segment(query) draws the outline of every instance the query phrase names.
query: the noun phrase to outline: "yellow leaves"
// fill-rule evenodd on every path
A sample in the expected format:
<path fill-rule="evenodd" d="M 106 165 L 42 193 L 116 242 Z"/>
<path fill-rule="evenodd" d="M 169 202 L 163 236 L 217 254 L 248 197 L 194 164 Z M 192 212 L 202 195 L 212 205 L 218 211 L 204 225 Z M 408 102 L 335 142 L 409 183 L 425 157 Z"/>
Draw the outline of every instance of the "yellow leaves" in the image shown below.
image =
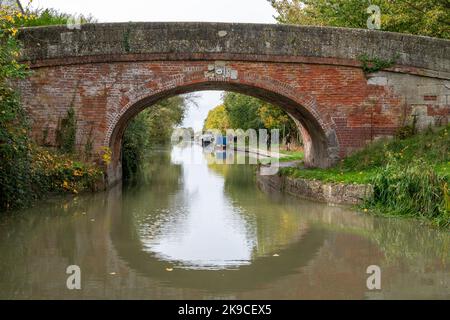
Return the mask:
<path fill-rule="evenodd" d="M 14 9 L 15 8 L 2 7 L 0 11 L 0 22 L 1 28 L 7 32 L 1 33 L 0 32 L 0 36 L 5 35 L 10 37 L 14 37 L 18 34 L 18 29 L 26 25 L 24 22 L 35 18 L 35 16 L 31 14 L 25 14 L 21 12 Z"/>
<path fill-rule="evenodd" d="M 208 115 L 205 121 L 204 128 L 204 130 L 210 130 L 217 129 L 221 131 L 221 132 L 225 132 L 230 126 L 230 121 L 226 110 L 224 105 L 220 105 L 209 111 Z"/>
<path fill-rule="evenodd" d="M 83 176 L 83 172 L 81 170 L 77 169 L 75 170 L 74 170 L 73 174 L 75 177 L 79 177 Z"/>
<path fill-rule="evenodd" d="M 78 190 L 74 187 L 73 187 L 69 181 L 65 180 L 63 182 L 63 189 L 66 189 L 64 190 L 69 191 L 75 194 L 78 194 Z"/>
<path fill-rule="evenodd" d="M 75 194 L 77 194 L 93 187 L 97 181 L 102 175 L 102 171 L 96 166 L 80 162 L 76 159 L 71 158 L 67 155 L 55 153 L 44 148 L 33 145 L 30 146 L 32 161 L 32 171 L 39 176 L 38 179 L 43 179 L 51 184 L 50 190 L 63 193 L 68 192 Z"/>
<path fill-rule="evenodd" d="M 112 152 L 110 148 L 108 147 L 103 147 L 101 148 L 103 153 L 102 156 L 102 160 L 105 165 L 109 165 L 112 159 Z"/>
<path fill-rule="evenodd" d="M 287 124 L 289 122 L 289 118 L 286 114 L 276 107 L 273 106 L 268 104 L 264 104 L 259 107 L 258 112 L 259 117 L 260 117 L 263 122 L 265 127 L 269 129 L 281 128 L 282 126 Z"/>

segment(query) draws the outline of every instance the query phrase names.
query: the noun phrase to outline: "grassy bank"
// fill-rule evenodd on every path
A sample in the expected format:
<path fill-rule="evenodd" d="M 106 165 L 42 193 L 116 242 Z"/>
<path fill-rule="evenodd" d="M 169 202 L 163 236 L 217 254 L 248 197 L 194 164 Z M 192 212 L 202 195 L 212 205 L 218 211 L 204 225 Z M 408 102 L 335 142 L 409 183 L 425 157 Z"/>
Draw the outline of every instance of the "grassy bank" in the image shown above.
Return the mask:
<path fill-rule="evenodd" d="M 358 183 L 369 183 L 373 185 L 375 190 L 374 197 L 366 201 L 365 208 L 369 211 L 386 215 L 403 216 L 423 218 L 441 226 L 450 226 L 450 203 L 449 196 L 450 174 L 450 126 L 438 129 L 431 130 L 402 139 L 398 138 L 390 140 L 375 142 L 363 150 L 343 160 L 334 168 L 326 169 L 281 168 L 280 174 L 298 178 L 313 179 L 329 182 Z"/>
<path fill-rule="evenodd" d="M 303 151 L 291 151 L 281 150 L 280 152 L 282 155 L 279 160 L 281 162 L 285 162 L 298 161 L 303 160 L 304 156 L 304 155 Z"/>

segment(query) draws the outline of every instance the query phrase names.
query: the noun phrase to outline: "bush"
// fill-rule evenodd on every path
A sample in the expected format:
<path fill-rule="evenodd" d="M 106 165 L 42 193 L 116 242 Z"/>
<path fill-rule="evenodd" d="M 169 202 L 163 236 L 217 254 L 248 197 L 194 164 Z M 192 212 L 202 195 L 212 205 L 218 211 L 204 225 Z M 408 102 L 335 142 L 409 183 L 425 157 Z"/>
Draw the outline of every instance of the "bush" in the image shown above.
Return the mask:
<path fill-rule="evenodd" d="M 100 180 L 103 174 L 102 170 L 94 165 L 86 164 L 75 160 L 67 154 L 59 154 L 49 150 L 39 147 L 33 146 L 30 151 L 32 162 L 30 177 L 34 198 L 39 198 L 48 193 L 72 193 L 76 194 L 82 191 L 95 191 L 97 182 Z"/>

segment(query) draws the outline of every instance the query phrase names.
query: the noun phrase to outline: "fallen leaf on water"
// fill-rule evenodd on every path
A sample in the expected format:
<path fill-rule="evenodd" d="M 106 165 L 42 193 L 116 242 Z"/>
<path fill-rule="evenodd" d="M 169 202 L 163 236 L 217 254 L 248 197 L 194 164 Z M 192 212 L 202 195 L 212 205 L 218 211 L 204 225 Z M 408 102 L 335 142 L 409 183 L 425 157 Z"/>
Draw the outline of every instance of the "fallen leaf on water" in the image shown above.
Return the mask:
<path fill-rule="evenodd" d="M 273 257 L 279 257 L 279 254 L 274 254 Z"/>
<path fill-rule="evenodd" d="M 166 268 L 166 271 L 170 272 L 173 271 L 173 268 Z"/>
<path fill-rule="evenodd" d="M 108 274 L 112 275 L 116 275 L 116 272 L 111 272 Z"/>
<path fill-rule="evenodd" d="M 96 219 L 91 219 L 91 222 L 94 222 L 95 220 Z"/>

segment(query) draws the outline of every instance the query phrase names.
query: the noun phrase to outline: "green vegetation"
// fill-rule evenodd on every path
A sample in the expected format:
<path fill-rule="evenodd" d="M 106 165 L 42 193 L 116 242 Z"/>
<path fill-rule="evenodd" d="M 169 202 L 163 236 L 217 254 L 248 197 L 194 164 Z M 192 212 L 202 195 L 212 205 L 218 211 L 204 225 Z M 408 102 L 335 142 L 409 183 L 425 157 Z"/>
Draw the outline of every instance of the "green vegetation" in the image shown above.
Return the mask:
<path fill-rule="evenodd" d="M 374 187 L 374 197 L 367 202 L 369 206 L 378 211 L 386 211 L 390 214 L 395 215 L 408 215 L 415 216 L 432 220 L 439 225 L 450 226 L 450 211 L 446 203 L 446 199 L 449 193 L 448 188 L 449 176 L 442 176 L 436 173 L 432 165 L 421 159 L 414 160 L 408 165 L 401 164 L 396 158 L 392 158 L 385 167 L 379 168 L 371 180 Z"/>
<path fill-rule="evenodd" d="M 370 183 L 370 179 L 374 172 L 374 170 L 360 171 L 344 171 L 339 168 L 319 169 L 311 169 L 288 167 L 290 168 L 281 168 L 281 174 L 297 178 L 312 179 L 318 180 L 326 182 L 331 182 L 352 183 L 361 184 Z"/>
<path fill-rule="evenodd" d="M 122 155 L 123 175 L 126 180 L 133 180 L 140 172 L 146 156 L 149 150 L 153 147 L 159 145 L 163 145 L 169 142 L 175 126 L 180 125 L 183 121 L 187 107 L 188 96 L 177 96 L 162 101 L 141 112 L 130 122 L 124 135 L 122 149 Z"/>
<path fill-rule="evenodd" d="M 95 22 L 96 20 L 91 16 L 79 15 L 75 17 L 67 13 L 61 12 L 57 10 L 49 8 L 45 9 L 41 8 L 31 10 L 29 6 L 24 9 L 24 14 L 19 13 L 15 16 L 14 23 L 16 27 L 37 27 L 41 26 L 62 25 L 66 25 L 68 22 L 75 21 L 81 24 Z"/>
<path fill-rule="evenodd" d="M 450 226 L 449 190 L 450 174 L 450 126 L 434 131 L 430 129 L 423 133 L 417 134 L 404 139 L 396 138 L 390 141 L 379 141 L 372 144 L 363 150 L 345 159 L 334 168 L 322 169 L 281 168 L 281 174 L 299 178 L 314 179 L 330 182 L 359 183 L 371 183 L 374 187 L 374 197 L 366 202 L 366 208 L 389 215 L 404 216 L 413 216 L 429 219 L 439 225 Z"/>
<path fill-rule="evenodd" d="M 366 73 L 374 73 L 386 68 L 393 66 L 398 58 L 398 56 L 395 57 L 389 60 L 385 60 L 378 58 L 370 58 L 370 57 L 366 55 L 361 55 L 363 56 L 358 57 L 362 64 L 362 68 L 365 74 Z"/>
<path fill-rule="evenodd" d="M 20 103 L 19 95 L 11 88 L 9 80 L 24 77 L 26 73 L 25 67 L 18 64 L 14 58 L 18 52 L 18 46 L 16 40 L 9 34 L 2 32 L 0 40 L 0 209 L 3 209 L 22 204 L 28 199 L 31 186 L 29 181 L 30 171 L 30 167 L 29 142 L 27 134 L 28 130 L 28 125 L 25 113 Z"/>
<path fill-rule="evenodd" d="M 100 168 L 77 161 L 73 153 L 75 141 L 75 132 L 72 123 L 76 122 L 74 111 L 68 113 L 60 138 L 62 152 L 55 150 L 47 150 L 36 146 L 34 142 L 29 138 L 29 129 L 28 120 L 18 94 L 11 86 L 12 81 L 26 77 L 28 73 L 26 66 L 18 63 L 16 59 L 19 55 L 20 46 L 16 39 L 19 27 L 46 24 L 61 23 L 61 16 L 51 19 L 51 15 L 56 11 L 42 11 L 37 15 L 12 11 L 5 8 L 0 8 L 0 161 L 0 211 L 31 205 L 34 200 L 44 197 L 50 193 L 77 193 L 89 189 L 94 189 L 102 174 Z"/>
<path fill-rule="evenodd" d="M 304 157 L 304 152 L 302 151 L 286 151 L 284 150 L 280 153 L 282 153 L 282 155 L 279 160 L 281 162 L 301 161 Z"/>
<path fill-rule="evenodd" d="M 370 15 L 366 9 L 371 5 L 376 5 L 380 7 L 381 13 L 381 30 L 437 37 L 450 39 L 450 29 L 449 25 L 450 17 L 449 2 L 445 0 L 398 0 L 394 1 L 388 0 L 269 0 L 279 15 L 276 18 L 278 22 L 283 23 L 305 25 L 330 26 L 356 28 L 367 28 L 367 21 Z"/>
<path fill-rule="evenodd" d="M 19 12 L 15 12 L 9 8 L 5 7 L 0 8 L 1 12 L 2 20 L 4 20 L 8 23 L 2 23 L 2 28 L 8 28 L 31 27 L 39 26 L 60 25 L 65 25 L 69 22 L 76 22 L 82 24 L 96 22 L 95 18 L 89 15 L 88 16 L 80 15 L 75 16 L 50 8 L 42 9 L 44 8 L 32 9 L 28 6 L 24 9 L 24 13 Z M 15 35 L 16 31 L 13 35 Z"/>

